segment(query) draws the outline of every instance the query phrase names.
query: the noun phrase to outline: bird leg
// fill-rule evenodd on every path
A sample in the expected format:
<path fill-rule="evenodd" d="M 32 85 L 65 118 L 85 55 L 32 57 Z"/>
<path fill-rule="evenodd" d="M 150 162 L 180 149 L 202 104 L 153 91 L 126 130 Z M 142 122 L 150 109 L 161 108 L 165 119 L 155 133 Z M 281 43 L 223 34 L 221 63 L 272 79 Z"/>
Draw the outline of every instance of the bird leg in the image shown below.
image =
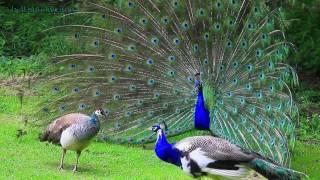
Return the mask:
<path fill-rule="evenodd" d="M 77 153 L 76 161 L 73 171 L 74 172 L 78 171 L 77 170 L 78 161 L 81 154 L 81 151 L 77 151 L 76 153 Z"/>
<path fill-rule="evenodd" d="M 64 157 L 66 153 L 66 149 L 62 149 L 62 154 L 60 164 L 58 168 L 59 170 L 63 170 L 64 166 L 63 167 Z"/>

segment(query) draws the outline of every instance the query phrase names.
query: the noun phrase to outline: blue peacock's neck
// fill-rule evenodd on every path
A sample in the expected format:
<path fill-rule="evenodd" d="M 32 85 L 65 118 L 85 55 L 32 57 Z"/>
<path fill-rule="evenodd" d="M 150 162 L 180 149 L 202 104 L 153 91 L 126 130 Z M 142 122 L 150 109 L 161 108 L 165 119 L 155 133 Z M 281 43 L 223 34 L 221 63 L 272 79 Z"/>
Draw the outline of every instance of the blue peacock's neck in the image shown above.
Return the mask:
<path fill-rule="evenodd" d="M 194 122 L 195 128 L 201 130 L 210 130 L 210 114 L 208 110 L 206 109 L 204 99 L 202 88 L 198 91 L 196 107 L 195 111 Z"/>
<path fill-rule="evenodd" d="M 157 139 L 155 147 L 155 152 L 158 158 L 159 158 L 162 160 L 180 167 L 181 166 L 181 162 L 180 158 L 181 154 L 180 153 L 172 144 L 168 143 L 164 132 L 162 131 L 164 130 L 158 130 L 157 135 Z"/>
<path fill-rule="evenodd" d="M 98 127 L 99 128 L 100 127 L 100 123 L 98 117 L 94 112 L 91 116 L 90 123 L 91 124 L 92 124 Z"/>

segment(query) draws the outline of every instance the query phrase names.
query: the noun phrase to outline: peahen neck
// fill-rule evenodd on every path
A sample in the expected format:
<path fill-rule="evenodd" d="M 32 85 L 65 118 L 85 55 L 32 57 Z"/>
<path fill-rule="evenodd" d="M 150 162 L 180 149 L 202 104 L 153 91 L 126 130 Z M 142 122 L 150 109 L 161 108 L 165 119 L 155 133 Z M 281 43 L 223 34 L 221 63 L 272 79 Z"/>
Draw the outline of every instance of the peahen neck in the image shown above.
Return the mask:
<path fill-rule="evenodd" d="M 98 127 L 100 127 L 100 123 L 98 117 L 94 112 L 91 116 L 90 123 L 91 124 L 93 124 L 97 126 Z"/>
<path fill-rule="evenodd" d="M 205 100 L 203 92 L 204 89 L 207 90 L 204 86 L 204 88 L 201 87 L 198 92 L 197 99 L 195 114 L 194 119 L 194 124 L 196 129 L 203 130 L 210 130 L 210 114 L 208 108 L 205 103 Z"/>
<path fill-rule="evenodd" d="M 162 131 L 164 130 L 158 130 L 157 133 L 157 139 L 155 147 L 155 152 L 158 158 L 159 158 L 162 160 L 180 167 L 181 166 L 180 153 L 172 144 L 168 143 L 164 132 Z"/>

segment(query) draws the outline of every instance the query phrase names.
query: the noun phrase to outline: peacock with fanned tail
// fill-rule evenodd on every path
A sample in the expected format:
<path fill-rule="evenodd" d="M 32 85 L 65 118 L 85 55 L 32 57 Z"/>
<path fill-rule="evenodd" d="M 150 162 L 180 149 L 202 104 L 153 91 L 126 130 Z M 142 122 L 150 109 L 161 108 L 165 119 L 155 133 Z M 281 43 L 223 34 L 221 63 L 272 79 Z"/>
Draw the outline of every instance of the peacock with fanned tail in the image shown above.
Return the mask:
<path fill-rule="evenodd" d="M 65 38 L 81 48 L 82 52 L 54 57 L 51 64 L 46 66 L 47 73 L 35 78 L 42 88 L 37 89 L 44 99 L 41 103 L 41 109 L 34 114 L 38 117 L 32 123 L 39 125 L 47 124 L 50 120 L 73 111 L 88 112 L 97 107 L 103 107 L 108 117 L 108 124 L 101 123 L 101 139 L 118 143 L 143 143 L 156 140 L 148 128 L 156 123 L 165 121 L 169 128 L 166 134 L 170 136 L 182 133 L 194 128 L 198 129 L 209 130 L 214 134 L 244 148 L 254 151 L 283 165 L 288 164 L 290 159 L 289 146 L 294 140 L 294 124 L 292 120 L 297 112 L 287 80 L 297 85 L 297 76 L 292 68 L 283 62 L 287 57 L 291 43 L 286 40 L 283 31 L 284 27 L 278 10 L 271 10 L 264 1 L 242 0 L 203 0 L 199 1 L 183 0 L 165 0 L 133 1 L 119 0 L 115 6 L 109 6 L 92 3 L 85 4 L 83 10 L 63 16 L 63 24 L 44 31 L 71 34 Z M 75 18 L 78 22 L 74 23 Z"/>

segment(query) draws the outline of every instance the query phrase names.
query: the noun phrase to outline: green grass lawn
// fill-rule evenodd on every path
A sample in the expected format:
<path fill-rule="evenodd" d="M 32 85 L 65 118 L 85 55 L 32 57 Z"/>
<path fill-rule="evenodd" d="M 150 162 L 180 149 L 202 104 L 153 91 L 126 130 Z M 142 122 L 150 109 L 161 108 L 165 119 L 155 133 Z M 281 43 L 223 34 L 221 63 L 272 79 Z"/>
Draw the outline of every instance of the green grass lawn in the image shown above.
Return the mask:
<path fill-rule="evenodd" d="M 15 133 L 20 126 L 14 116 L 2 115 L 0 117 L 0 179 L 24 179 L 28 178 L 37 179 L 51 179 L 55 178 L 62 179 L 95 179 L 99 178 L 118 179 L 192 179 L 183 173 L 179 168 L 161 161 L 157 158 L 152 150 L 144 150 L 140 147 L 109 144 L 97 142 L 93 142 L 90 147 L 81 154 L 79 165 L 79 172 L 73 173 L 72 170 L 76 154 L 69 150 L 65 159 L 65 171 L 57 171 L 61 153 L 60 147 L 45 143 L 40 143 L 37 138 L 40 131 L 39 129 L 33 129 L 28 131 L 27 135 L 17 138 Z M 307 172 L 311 179 L 320 179 L 319 170 L 320 172 L 320 146 L 297 143 L 293 160 L 293 168 L 300 171 Z"/>

